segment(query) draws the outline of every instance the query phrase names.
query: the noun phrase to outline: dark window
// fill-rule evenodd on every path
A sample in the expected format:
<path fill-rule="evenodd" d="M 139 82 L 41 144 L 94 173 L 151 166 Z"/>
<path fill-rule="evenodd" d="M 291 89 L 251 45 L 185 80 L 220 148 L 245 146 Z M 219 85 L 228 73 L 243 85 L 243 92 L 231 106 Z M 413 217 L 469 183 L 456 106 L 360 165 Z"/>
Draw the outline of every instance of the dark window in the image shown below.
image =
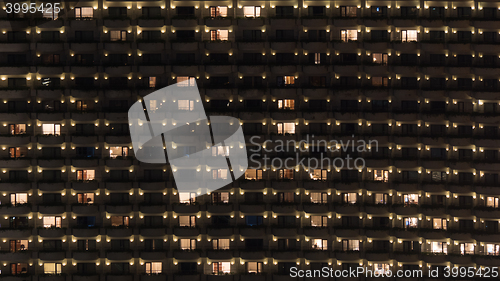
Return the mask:
<path fill-rule="evenodd" d="M 437 66 L 438 65 L 440 66 L 445 64 L 445 55 L 443 54 L 431 54 L 430 57 L 430 64 L 433 65 Z"/>
<path fill-rule="evenodd" d="M 294 30 L 276 30 L 276 40 L 281 41 L 293 41 L 294 39 Z"/>
<path fill-rule="evenodd" d="M 357 7 L 355 6 L 342 6 L 340 7 L 341 11 L 341 17 L 356 17 L 357 15 Z"/>
<path fill-rule="evenodd" d="M 24 54 L 8 54 L 7 57 L 7 63 L 10 65 L 22 65 L 26 64 L 26 55 Z"/>
<path fill-rule="evenodd" d="M 429 13 L 430 17 L 434 17 L 443 18 L 445 14 L 444 11 L 444 7 L 430 7 L 429 9 Z"/>
<path fill-rule="evenodd" d="M 90 42 L 94 41 L 94 35 L 93 31 L 75 31 L 75 41 L 80 42 Z"/>
<path fill-rule="evenodd" d="M 60 40 L 60 32 L 58 31 L 42 31 L 41 34 L 41 41 L 44 42 L 56 42 Z"/>
<path fill-rule="evenodd" d="M 294 10 L 293 6 L 276 6 L 276 17 L 293 17 L 294 15 Z"/>
<path fill-rule="evenodd" d="M 371 9 L 371 16 L 374 17 L 386 17 L 387 15 L 387 7 L 385 6 L 372 6 Z"/>
<path fill-rule="evenodd" d="M 258 41 L 262 40 L 262 31 L 260 30 L 243 30 L 243 41 Z"/>
<path fill-rule="evenodd" d="M 109 17 L 113 18 L 118 17 L 126 17 L 127 15 L 127 8 L 125 7 L 109 7 L 108 9 L 108 13 Z"/>
<path fill-rule="evenodd" d="M 325 6 L 308 6 L 309 16 L 316 17 L 320 17 L 325 16 L 325 12 L 326 10 Z"/>
<path fill-rule="evenodd" d="M 418 87 L 418 82 L 416 77 L 401 77 L 401 88 L 410 89 L 414 89 Z"/>
<path fill-rule="evenodd" d="M 470 55 L 457 55 L 457 65 L 460 66 L 471 66 L 472 64 L 472 56 Z"/>
<path fill-rule="evenodd" d="M 472 35 L 470 31 L 458 31 L 457 34 L 457 40 L 460 42 L 470 42 L 472 38 Z"/>
<path fill-rule="evenodd" d="M 472 7 L 458 7 L 457 10 L 457 16 L 461 18 L 470 18 L 472 13 L 471 8 Z"/>
<path fill-rule="evenodd" d="M 416 6 L 402 6 L 400 7 L 401 11 L 401 16 L 404 17 L 416 17 L 418 14 L 418 10 Z"/>
<path fill-rule="evenodd" d="M 177 30 L 176 32 L 177 36 L 177 40 L 180 41 L 193 41 L 195 37 L 195 31 L 193 30 Z"/>
<path fill-rule="evenodd" d="M 369 33 L 371 33 L 371 40 L 374 41 L 387 41 L 389 37 L 388 38 L 388 34 L 387 30 L 373 30 Z"/>
<path fill-rule="evenodd" d="M 180 17 L 194 17 L 195 15 L 195 7 L 191 6 L 177 6 L 176 8 L 177 16 Z"/>
<path fill-rule="evenodd" d="M 157 18 L 161 17 L 161 8 L 159 7 L 142 7 L 142 16 L 145 18 Z"/>

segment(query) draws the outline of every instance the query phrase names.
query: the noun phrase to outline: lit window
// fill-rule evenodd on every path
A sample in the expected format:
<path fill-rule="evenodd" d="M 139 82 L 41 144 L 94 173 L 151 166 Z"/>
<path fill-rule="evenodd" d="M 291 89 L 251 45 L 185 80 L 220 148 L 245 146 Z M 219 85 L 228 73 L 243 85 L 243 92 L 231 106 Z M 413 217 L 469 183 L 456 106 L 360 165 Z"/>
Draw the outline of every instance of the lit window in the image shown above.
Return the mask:
<path fill-rule="evenodd" d="M 16 252 L 21 251 L 28 250 L 28 244 L 29 246 L 28 240 L 10 240 L 10 252 Z"/>
<path fill-rule="evenodd" d="M 57 14 L 54 10 L 56 9 L 46 9 L 44 10 L 43 11 L 43 18 L 55 20 L 58 18 L 58 12 Z"/>
<path fill-rule="evenodd" d="M 110 147 L 109 150 L 110 154 L 110 158 L 114 159 L 118 157 L 127 157 L 128 155 L 128 149 L 130 149 L 126 146 L 117 146 L 113 147 Z"/>
<path fill-rule="evenodd" d="M 278 123 L 277 126 L 278 130 L 278 134 L 282 135 L 287 134 L 295 134 L 295 123 L 291 122 L 287 123 Z"/>
<path fill-rule="evenodd" d="M 279 172 L 279 179 L 282 179 L 293 180 L 294 176 L 294 170 L 292 169 L 280 169 Z"/>
<path fill-rule="evenodd" d="M 215 204 L 225 203 L 229 203 L 229 192 L 213 192 L 212 195 L 212 202 Z"/>
<path fill-rule="evenodd" d="M 111 226 L 116 227 L 128 227 L 129 225 L 129 217 L 127 216 L 111 216 L 110 220 L 111 222 Z"/>
<path fill-rule="evenodd" d="M 486 197 L 486 207 L 497 208 L 499 208 L 499 198 L 497 197 Z"/>
<path fill-rule="evenodd" d="M 414 204 L 418 204 L 419 195 L 417 194 L 404 194 L 404 204 L 407 205 Z"/>
<path fill-rule="evenodd" d="M 243 9 L 244 17 L 260 17 L 261 15 L 261 7 L 257 6 L 244 6 Z"/>
<path fill-rule="evenodd" d="M 374 170 L 373 173 L 374 177 L 374 181 L 380 181 L 387 182 L 389 174 L 387 170 Z"/>
<path fill-rule="evenodd" d="M 93 204 L 94 202 L 94 193 L 78 193 L 77 196 L 78 203 L 83 204 Z"/>
<path fill-rule="evenodd" d="M 10 195 L 10 203 L 15 206 L 15 205 L 24 204 L 28 203 L 28 194 L 26 193 L 13 193 L 11 194 Z"/>
<path fill-rule="evenodd" d="M 379 274 L 385 274 L 387 271 L 387 274 L 390 270 L 390 265 L 387 263 L 374 263 L 373 266 L 373 270 Z"/>
<path fill-rule="evenodd" d="M 158 108 L 158 101 L 156 100 L 149 100 L 149 111 L 155 113 Z"/>
<path fill-rule="evenodd" d="M 327 246 L 328 244 L 326 239 L 312 239 L 312 249 L 319 250 L 327 250 Z"/>
<path fill-rule="evenodd" d="M 212 265 L 212 274 L 216 275 L 229 274 L 231 273 L 231 263 L 229 262 L 213 262 Z"/>
<path fill-rule="evenodd" d="M 386 53 L 373 53 L 372 55 L 372 59 L 373 63 L 384 65 L 387 65 L 388 59 L 388 54 Z"/>
<path fill-rule="evenodd" d="M 62 220 L 63 219 L 59 216 L 44 216 L 43 219 L 43 224 L 44 228 L 61 228 Z"/>
<path fill-rule="evenodd" d="M 311 169 L 309 173 L 310 179 L 315 180 L 319 180 L 323 181 L 327 180 L 327 170 L 325 169 Z"/>
<path fill-rule="evenodd" d="M 278 100 L 278 109 L 293 110 L 295 109 L 295 100 L 291 99 L 285 99 L 283 100 Z"/>
<path fill-rule="evenodd" d="M 219 156 L 217 155 L 225 156 L 229 156 L 229 147 L 225 146 L 217 145 L 219 146 L 212 146 L 212 156 Z"/>
<path fill-rule="evenodd" d="M 432 253 L 442 253 L 447 254 L 447 249 L 446 242 L 431 242 L 430 247 L 431 245 L 431 249 L 430 249 Z"/>
<path fill-rule="evenodd" d="M 488 255 L 492 255 L 496 256 L 500 255 L 500 245 L 498 244 L 486 244 L 485 248 L 486 250 L 486 254 Z"/>
<path fill-rule="evenodd" d="M 388 194 L 378 193 L 377 192 L 374 196 L 375 204 L 387 204 L 388 202 Z"/>
<path fill-rule="evenodd" d="M 42 124 L 42 134 L 45 135 L 52 135 L 59 136 L 61 133 L 61 125 L 59 124 Z"/>
<path fill-rule="evenodd" d="M 43 264 L 44 272 L 44 274 L 48 274 L 52 275 L 61 274 L 62 272 L 62 264 L 60 263 L 52 263 L 48 262 Z"/>
<path fill-rule="evenodd" d="M 230 249 L 230 239 L 213 239 L 212 241 L 213 249 L 216 250 L 226 250 Z"/>
<path fill-rule="evenodd" d="M 145 264 L 145 268 L 146 274 L 161 274 L 162 272 L 162 262 L 146 262 Z"/>
<path fill-rule="evenodd" d="M 179 76 L 176 78 L 176 82 L 178 83 L 185 82 L 181 84 L 178 86 L 196 86 L 196 82 L 195 77 L 185 76 Z"/>
<path fill-rule="evenodd" d="M 262 175 L 262 173 L 263 171 L 259 169 L 247 169 L 245 172 L 245 179 L 248 180 L 262 180 L 263 173 Z"/>
<path fill-rule="evenodd" d="M 110 33 L 110 41 L 126 41 L 127 37 L 127 32 L 124 30 L 111 30 Z"/>
<path fill-rule="evenodd" d="M 92 18 L 93 18 L 93 11 L 94 11 L 92 7 L 76 7 L 74 8 L 75 12 L 75 18 L 79 19 Z"/>
<path fill-rule="evenodd" d="M 321 53 L 314 53 L 314 64 L 321 64 Z"/>
<path fill-rule="evenodd" d="M 212 18 L 217 17 L 227 17 L 227 13 L 228 9 L 227 6 L 213 6 L 211 7 L 210 8 L 210 15 Z"/>
<path fill-rule="evenodd" d="M 224 41 L 228 40 L 228 36 L 229 32 L 228 30 L 212 30 L 211 33 L 211 41 L 215 41 L 219 40 Z"/>
<path fill-rule="evenodd" d="M 196 218 L 193 214 L 192 216 L 186 215 L 188 216 L 179 216 L 179 225 L 182 227 L 195 227 L 196 225 Z"/>
<path fill-rule="evenodd" d="M 356 17 L 357 15 L 357 7 L 355 6 L 344 6 L 340 7 L 341 11 L 341 17 Z"/>
<path fill-rule="evenodd" d="M 343 202 L 349 204 L 353 204 L 357 203 L 357 193 L 353 192 L 351 193 L 343 193 Z"/>
<path fill-rule="evenodd" d="M 11 135 L 15 135 L 24 134 L 26 133 L 26 124 L 10 124 L 9 127 L 9 131 Z"/>
<path fill-rule="evenodd" d="M 383 77 L 375 76 L 371 78 L 372 82 L 372 86 L 377 87 L 387 87 L 389 85 L 389 81 L 387 77 Z"/>
<path fill-rule="evenodd" d="M 196 196 L 198 195 L 194 192 L 179 192 L 179 200 L 181 204 L 193 204 L 196 200 Z"/>
<path fill-rule="evenodd" d="M 180 239 L 180 246 L 181 250 L 195 250 L 196 248 L 196 239 Z"/>
<path fill-rule="evenodd" d="M 194 109 L 194 101 L 190 100 L 178 100 L 178 108 L 179 110 L 188 111 L 193 111 Z"/>
<path fill-rule="evenodd" d="M 327 203 L 327 193 L 316 192 L 312 192 L 310 193 L 310 197 L 311 203 L 313 203 L 322 204 Z"/>
<path fill-rule="evenodd" d="M 263 273 L 263 263 L 261 262 L 248 262 L 246 263 L 247 269 L 247 273 L 252 274 L 259 274 Z"/>
<path fill-rule="evenodd" d="M 311 226 L 314 227 L 327 227 L 328 225 L 327 220 L 327 216 L 321 216 L 315 215 L 310 217 L 311 219 Z"/>
<path fill-rule="evenodd" d="M 95 180 L 95 170 L 78 170 L 77 173 L 77 180 L 80 181 L 90 181 Z"/>
<path fill-rule="evenodd" d="M 345 251 L 358 251 L 360 250 L 359 243 L 360 243 L 359 240 L 355 239 L 346 239 L 342 240 L 342 250 Z"/>
<path fill-rule="evenodd" d="M 402 42 L 408 42 L 417 41 L 417 30 L 402 30 L 401 33 L 402 38 Z"/>
<path fill-rule="evenodd" d="M 406 217 L 408 218 L 404 218 L 404 227 L 407 228 L 417 228 L 418 226 L 418 218 L 416 217 Z"/>
<path fill-rule="evenodd" d="M 460 250 L 462 255 L 466 255 L 464 254 L 470 255 L 474 254 L 475 244 L 473 243 L 460 243 Z"/>
<path fill-rule="evenodd" d="M 151 88 L 156 88 L 157 82 L 157 78 L 155 77 L 148 77 L 147 83 L 148 81 L 148 87 Z"/>
<path fill-rule="evenodd" d="M 358 34 L 357 30 L 341 30 L 341 40 L 344 42 L 355 41 L 357 40 L 357 36 Z"/>
<path fill-rule="evenodd" d="M 228 169 L 213 169 L 212 172 L 212 179 L 227 179 L 228 175 Z"/>
<path fill-rule="evenodd" d="M 433 218 L 432 223 L 433 221 L 433 229 L 439 229 L 446 230 L 447 228 L 447 221 L 446 219 L 438 218 Z"/>
<path fill-rule="evenodd" d="M 27 154 L 27 148 L 25 147 L 9 147 L 9 157 L 12 158 L 21 158 L 26 156 Z"/>

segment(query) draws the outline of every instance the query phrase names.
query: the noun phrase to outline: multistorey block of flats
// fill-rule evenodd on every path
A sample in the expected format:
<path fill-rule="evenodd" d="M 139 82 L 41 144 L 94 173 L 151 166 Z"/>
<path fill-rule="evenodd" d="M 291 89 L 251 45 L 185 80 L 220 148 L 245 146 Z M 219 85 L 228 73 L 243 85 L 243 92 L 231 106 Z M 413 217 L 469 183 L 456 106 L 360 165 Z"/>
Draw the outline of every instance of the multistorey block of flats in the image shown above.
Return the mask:
<path fill-rule="evenodd" d="M 364 267 L 381 272 L 400 269 L 427 270 L 449 266 L 498 266 L 500 254 L 498 164 L 500 21 L 500 7 L 497 1 L 83 1 L 62 3 L 60 13 L 11 14 L 6 6 L 0 10 L 0 271 L 13 280 L 42 280 L 107 281 L 206 280 L 287 280 L 291 268 L 306 269 Z M 242 178 L 212 194 L 187 194 L 176 190 L 170 165 L 143 164 L 135 160 L 128 130 L 127 109 L 152 91 L 194 77 L 208 114 L 238 116 L 247 140 L 250 167 Z M 285 159 L 337 159 L 339 161 L 313 167 Z M 228 177 L 228 170 L 213 170 L 212 179 Z M 348 159 L 359 159 L 354 169 L 339 165 Z M 179 109 L 192 110 L 191 100 L 179 101 Z M 192 149 L 178 144 L 179 155 L 189 154 Z M 149 111 L 159 106 L 150 102 Z M 279 167 L 277 163 L 293 163 Z"/>

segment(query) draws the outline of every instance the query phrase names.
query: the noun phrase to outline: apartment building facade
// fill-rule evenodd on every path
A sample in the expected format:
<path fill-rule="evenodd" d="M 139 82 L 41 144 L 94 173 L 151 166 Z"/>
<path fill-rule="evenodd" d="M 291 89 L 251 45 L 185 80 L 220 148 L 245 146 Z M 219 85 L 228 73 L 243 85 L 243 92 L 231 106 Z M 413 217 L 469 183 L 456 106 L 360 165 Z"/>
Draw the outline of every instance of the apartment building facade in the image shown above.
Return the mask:
<path fill-rule="evenodd" d="M 500 255 L 498 165 L 500 26 L 500 5 L 494 1 L 85 1 L 61 3 L 62 11 L 30 14 L 0 12 L 0 156 L 0 227 L 0 276 L 14 280 L 147 280 L 289 280 L 290 268 L 307 269 L 364 267 L 381 272 L 402 269 L 427 271 L 448 266 L 497 267 Z M 248 142 L 249 156 L 255 157 L 244 178 L 209 194 L 177 192 L 170 165 L 145 164 L 135 160 L 128 130 L 127 109 L 154 90 L 192 78 L 197 82 L 207 114 L 239 117 Z M 363 167 L 352 169 L 331 165 L 318 167 L 262 165 L 264 156 L 274 159 L 299 158 L 362 159 Z M 369 144 L 358 151 L 324 143 L 331 141 Z M 213 170 L 213 179 L 228 177 L 228 171 Z M 292 145 L 308 137 L 322 142 Z M 183 101 L 178 107 L 190 111 L 190 101 Z M 191 148 L 178 145 L 180 153 L 189 154 Z M 285 149 L 277 149 L 279 141 L 287 143 Z M 152 111 L 158 107 L 153 103 L 145 105 Z"/>

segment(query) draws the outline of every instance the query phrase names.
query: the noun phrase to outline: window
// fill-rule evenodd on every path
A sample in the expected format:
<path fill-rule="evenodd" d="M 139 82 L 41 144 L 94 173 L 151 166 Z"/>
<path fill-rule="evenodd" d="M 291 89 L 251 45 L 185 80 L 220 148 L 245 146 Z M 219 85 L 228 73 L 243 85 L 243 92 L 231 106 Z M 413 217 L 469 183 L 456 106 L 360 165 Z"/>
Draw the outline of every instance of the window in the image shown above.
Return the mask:
<path fill-rule="evenodd" d="M 127 31 L 123 30 L 111 30 L 110 33 L 110 41 L 126 41 L 127 37 Z"/>
<path fill-rule="evenodd" d="M 109 17 L 114 18 L 126 17 L 127 15 L 127 7 L 109 7 L 108 10 Z"/>
<path fill-rule="evenodd" d="M 228 169 L 212 169 L 212 179 L 216 180 L 217 179 L 224 179 L 224 180 L 228 178 Z"/>
<path fill-rule="evenodd" d="M 429 10 L 430 17 L 438 17 L 440 18 L 444 17 L 444 7 L 430 7 L 430 12 Z"/>
<path fill-rule="evenodd" d="M 77 195 L 77 199 L 79 204 L 92 204 L 95 202 L 94 199 L 94 193 L 78 193 Z"/>
<path fill-rule="evenodd" d="M 147 31 L 142 31 L 142 40 L 149 41 L 161 41 L 161 31 L 159 30 L 145 30 Z M 144 60 L 147 58 L 145 57 L 142 59 Z M 159 55 L 160 57 L 162 56 L 160 55 Z M 151 54 L 154 55 L 156 54 Z M 150 61 L 149 63 L 151 63 Z"/>
<path fill-rule="evenodd" d="M 89 19 L 93 18 L 93 11 L 94 11 L 93 7 L 76 7 L 74 8 L 75 12 L 75 18 L 80 19 Z"/>
<path fill-rule="evenodd" d="M 77 249 L 80 251 L 89 251 L 97 249 L 96 239 L 80 239 L 78 240 L 77 241 Z"/>
<path fill-rule="evenodd" d="M 21 251 L 28 250 L 28 240 L 10 240 L 10 246 L 9 244 L 10 250 L 9 248 L 10 252 L 16 252 Z"/>
<path fill-rule="evenodd" d="M 192 100 L 178 100 L 178 110 L 187 111 L 193 111 L 194 109 L 194 101 Z"/>
<path fill-rule="evenodd" d="M 485 248 L 486 255 L 492 255 L 496 256 L 500 255 L 500 245 L 498 244 L 487 244 L 486 243 Z"/>
<path fill-rule="evenodd" d="M 293 6 L 276 6 L 276 17 L 293 17 L 294 15 L 294 10 Z"/>
<path fill-rule="evenodd" d="M 228 146 L 224 146 L 218 145 L 220 146 L 212 146 L 212 156 L 216 156 L 220 155 L 225 156 L 229 156 L 229 148 Z"/>
<path fill-rule="evenodd" d="M 340 7 L 341 11 L 341 17 L 356 17 L 357 15 L 357 7 L 355 6 L 342 6 Z"/>
<path fill-rule="evenodd" d="M 356 204 L 357 202 L 357 193 L 354 192 L 350 193 L 342 193 L 343 203 L 352 204 Z"/>
<path fill-rule="evenodd" d="M 142 16 L 145 18 L 157 18 L 161 17 L 161 8 L 159 7 L 142 7 Z"/>
<path fill-rule="evenodd" d="M 416 43 L 418 37 L 417 36 L 417 30 L 402 30 L 401 32 L 402 42 L 410 42 L 415 41 Z"/>
<path fill-rule="evenodd" d="M 231 272 L 231 263 L 229 262 L 213 262 L 212 265 L 212 274 L 217 275 L 230 274 Z"/>
<path fill-rule="evenodd" d="M 179 226 L 184 227 L 195 227 L 196 225 L 196 216 L 192 215 L 193 216 L 179 216 Z"/>
<path fill-rule="evenodd" d="M 374 17 L 386 17 L 387 15 L 387 7 L 385 6 L 372 6 L 371 9 L 371 16 Z"/>
<path fill-rule="evenodd" d="M 358 34 L 357 30 L 341 30 L 341 41 L 346 42 L 352 41 L 356 41 L 357 40 L 357 36 Z"/>
<path fill-rule="evenodd" d="M 386 53 L 373 53 L 372 56 L 372 62 L 377 64 L 386 65 L 387 65 L 388 59 L 388 54 Z"/>
<path fill-rule="evenodd" d="M 387 41 L 388 39 L 388 34 L 387 30 L 373 30 L 369 33 L 371 33 L 371 40 L 376 41 Z"/>
<path fill-rule="evenodd" d="M 220 204 L 229 203 L 229 192 L 212 192 L 212 203 L 216 204 Z"/>
<path fill-rule="evenodd" d="M 432 181 L 437 182 L 445 182 L 447 178 L 447 176 L 446 172 L 434 171 L 433 170 L 431 174 L 432 180 Z"/>
<path fill-rule="evenodd" d="M 262 225 L 263 221 L 263 216 L 245 216 L 245 224 L 248 226 L 257 226 Z"/>
<path fill-rule="evenodd" d="M 94 40 L 94 35 L 93 31 L 75 31 L 75 41 L 79 42 L 83 42 L 86 41 L 90 42 Z"/>
<path fill-rule="evenodd" d="M 195 250 L 196 248 L 196 239 L 180 239 L 180 249 L 183 250 Z"/>
<path fill-rule="evenodd" d="M 460 251 L 462 255 L 472 255 L 474 254 L 475 244 L 473 243 L 460 243 Z"/>
<path fill-rule="evenodd" d="M 281 203 L 294 203 L 295 201 L 294 193 L 292 192 L 279 192 L 278 195 L 278 202 Z"/>
<path fill-rule="evenodd" d="M 418 218 L 416 217 L 406 217 L 408 218 L 404 218 L 404 227 L 407 228 L 417 228 L 418 226 Z"/>
<path fill-rule="evenodd" d="M 162 272 L 162 262 L 146 262 L 145 265 L 145 273 L 148 274 L 161 274 Z"/>
<path fill-rule="evenodd" d="M 312 249 L 317 250 L 327 250 L 328 248 L 328 243 L 326 239 L 312 239 Z"/>
<path fill-rule="evenodd" d="M 345 251 L 360 251 L 360 244 L 359 240 L 355 239 L 343 239 L 342 242 L 342 250 Z"/>
<path fill-rule="evenodd" d="M 389 172 L 386 170 L 374 170 L 373 173 L 374 177 L 374 181 L 377 181 L 388 182 L 388 176 Z"/>
<path fill-rule="evenodd" d="M 246 262 L 246 269 L 248 274 L 259 274 L 263 273 L 263 263 L 261 262 Z"/>
<path fill-rule="evenodd" d="M 310 217 L 311 221 L 311 226 L 314 227 L 327 227 L 328 225 L 328 220 L 327 216 L 322 216 L 314 215 Z"/>
<path fill-rule="evenodd" d="M 260 169 L 247 169 L 245 172 L 245 179 L 248 180 L 262 180 L 263 178 L 263 171 Z"/>
<path fill-rule="evenodd" d="M 61 125 L 59 124 L 42 124 L 42 134 L 45 135 L 50 135 L 59 136 L 61 133 Z"/>
<path fill-rule="evenodd" d="M 489 196 L 485 198 L 486 207 L 495 208 L 499 208 L 499 198 L 497 197 L 493 197 Z"/>
<path fill-rule="evenodd" d="M 28 203 L 28 194 L 26 193 L 11 193 L 10 196 L 10 203 L 14 206 Z"/>
<path fill-rule="evenodd" d="M 128 216 L 111 216 L 110 218 L 111 226 L 114 227 L 128 227 L 130 221 Z"/>
<path fill-rule="evenodd" d="M 279 172 L 279 179 L 287 179 L 292 180 L 294 177 L 294 170 L 292 169 L 280 169 Z"/>
<path fill-rule="evenodd" d="M 374 196 L 374 203 L 377 204 L 388 204 L 388 194 L 380 193 L 375 193 Z"/>
<path fill-rule="evenodd" d="M 309 56 L 309 63 L 317 65 L 324 64 L 327 62 L 326 57 L 326 53 L 310 53 Z"/>
<path fill-rule="evenodd" d="M 447 247 L 446 242 L 431 242 L 430 252 L 431 251 L 433 253 L 442 253 L 447 254 Z"/>
<path fill-rule="evenodd" d="M 194 192 L 179 192 L 179 203 L 184 204 L 194 204 L 196 201 L 197 194 Z"/>
<path fill-rule="evenodd" d="M 44 216 L 43 219 L 43 224 L 44 228 L 61 228 L 62 220 L 63 219 L 59 216 Z"/>
<path fill-rule="evenodd" d="M 295 123 L 291 122 L 287 123 L 277 123 L 278 134 L 282 135 L 287 134 L 295 134 Z"/>
<path fill-rule="evenodd" d="M 445 35 L 444 31 L 430 31 L 429 35 L 430 41 L 435 42 L 444 42 L 445 36 Z M 432 64 L 432 61 L 431 62 Z"/>
<path fill-rule="evenodd" d="M 278 101 L 278 109 L 291 110 L 295 110 L 295 100 L 291 99 L 281 99 L 279 100 Z"/>
<path fill-rule="evenodd" d="M 314 180 L 318 180 L 325 181 L 327 180 L 327 170 L 325 169 L 311 169 L 309 173 L 310 179 Z"/>
<path fill-rule="evenodd" d="M 374 263 L 373 266 L 373 270 L 379 274 L 389 274 L 390 270 L 390 265 L 387 263 Z"/>
<path fill-rule="evenodd" d="M 217 41 L 219 40 L 224 41 L 228 40 L 228 34 L 229 34 L 228 30 L 211 30 L 211 41 Z"/>
<path fill-rule="evenodd" d="M 219 17 L 227 17 L 227 13 L 228 9 L 227 6 L 213 6 L 211 7 L 210 8 L 210 15 L 212 18 Z"/>
<path fill-rule="evenodd" d="M 77 180 L 80 181 L 90 181 L 95 180 L 95 170 L 77 170 Z"/>
<path fill-rule="evenodd" d="M 230 239 L 213 239 L 212 241 L 212 245 L 214 250 L 226 250 L 230 249 Z"/>
<path fill-rule="evenodd" d="M 447 230 L 447 219 L 438 218 L 434 218 L 432 219 L 433 229 Z"/>
<path fill-rule="evenodd" d="M 114 159 L 118 157 L 127 157 L 128 155 L 128 149 L 130 149 L 126 146 L 117 146 L 113 147 L 110 147 L 109 150 L 110 154 L 110 158 Z"/>
<path fill-rule="evenodd" d="M 418 14 L 418 10 L 416 6 L 401 6 L 401 16 L 404 17 L 416 17 Z"/>
<path fill-rule="evenodd" d="M 62 272 L 62 264 L 60 263 L 55 263 L 47 262 L 43 264 L 44 268 L 44 274 L 48 274 L 52 275 L 61 274 Z"/>
<path fill-rule="evenodd" d="M 26 124 L 9 124 L 9 129 L 10 135 L 17 135 L 26 134 Z"/>
<path fill-rule="evenodd" d="M 295 77 L 293 76 L 277 76 L 277 87 L 281 87 L 292 86 L 295 84 Z"/>
<path fill-rule="evenodd" d="M 176 82 L 181 84 L 177 86 L 196 86 L 196 82 L 195 77 L 189 76 L 179 76 L 176 78 Z"/>
<path fill-rule="evenodd" d="M 260 17 L 261 15 L 261 7 L 259 6 L 244 6 L 243 9 L 244 17 Z"/>
<path fill-rule="evenodd" d="M 407 205 L 418 204 L 419 199 L 419 195 L 417 194 L 404 194 L 403 198 L 404 200 L 404 204 Z"/>

